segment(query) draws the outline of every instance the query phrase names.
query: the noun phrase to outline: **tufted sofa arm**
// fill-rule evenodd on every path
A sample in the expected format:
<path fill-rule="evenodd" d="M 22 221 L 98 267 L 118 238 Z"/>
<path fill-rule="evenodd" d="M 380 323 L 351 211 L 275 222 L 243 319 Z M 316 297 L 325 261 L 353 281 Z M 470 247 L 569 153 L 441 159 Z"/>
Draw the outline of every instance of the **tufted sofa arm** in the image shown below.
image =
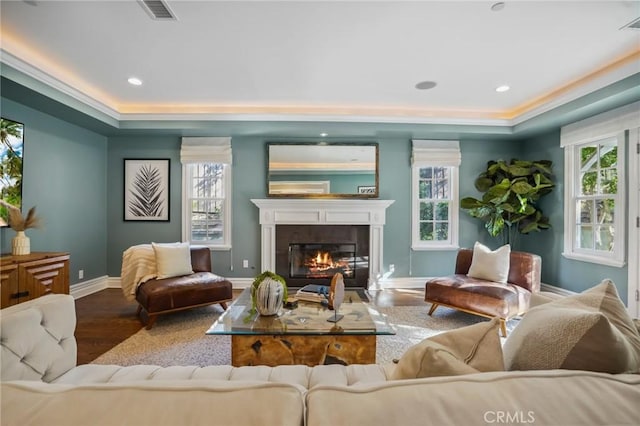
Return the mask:
<path fill-rule="evenodd" d="M 77 347 L 74 333 L 76 324 L 75 303 L 72 296 L 63 294 L 51 294 L 0 310 L 0 341 L 1 349 L 0 356 L 1 362 L 0 377 L 1 381 L 14 380 L 41 380 L 49 383 L 77 365 Z"/>

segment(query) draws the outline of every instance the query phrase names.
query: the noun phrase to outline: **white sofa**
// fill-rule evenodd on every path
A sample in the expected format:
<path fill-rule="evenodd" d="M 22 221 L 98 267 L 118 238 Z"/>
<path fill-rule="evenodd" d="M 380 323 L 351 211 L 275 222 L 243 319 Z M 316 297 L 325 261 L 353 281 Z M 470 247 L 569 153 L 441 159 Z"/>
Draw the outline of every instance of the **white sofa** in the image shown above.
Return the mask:
<path fill-rule="evenodd" d="M 354 425 L 358 424 L 385 425 L 472 425 L 476 424 L 595 425 L 636 425 L 640 423 L 640 374 L 614 374 L 561 370 L 483 373 L 459 376 L 389 381 L 394 365 L 242 367 L 221 366 L 199 367 L 161 367 L 146 365 L 127 367 L 93 364 L 76 366 L 75 305 L 72 297 L 65 295 L 49 295 L 0 311 L 1 373 L 2 384 L 0 422 L 3 426 L 20 425 L 198 425 Z"/>

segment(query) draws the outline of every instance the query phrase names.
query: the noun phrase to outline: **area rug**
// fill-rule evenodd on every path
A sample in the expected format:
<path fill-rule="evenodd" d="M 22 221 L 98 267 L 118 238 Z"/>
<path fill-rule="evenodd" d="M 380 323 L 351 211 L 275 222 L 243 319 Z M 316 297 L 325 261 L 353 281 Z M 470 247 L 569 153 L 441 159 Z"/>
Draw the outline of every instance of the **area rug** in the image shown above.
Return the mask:
<path fill-rule="evenodd" d="M 190 365 L 204 366 L 211 365 L 223 365 L 231 363 L 230 348 L 230 336 L 213 336 L 204 334 L 223 311 L 218 305 L 194 309 L 160 317 L 151 330 L 143 329 L 120 344 L 93 361 L 94 364 L 112 364 L 124 366 L 142 364 L 163 366 Z M 427 337 L 450 330 L 480 322 L 487 319 L 440 306 L 432 316 L 428 315 L 428 303 L 423 306 L 404 306 L 384 308 L 377 308 L 379 312 L 385 315 L 396 331 L 396 335 L 378 336 L 376 362 L 380 364 L 389 363 L 401 357 L 406 349 Z M 517 325 L 518 320 L 511 320 L 507 324 L 509 332 Z"/>

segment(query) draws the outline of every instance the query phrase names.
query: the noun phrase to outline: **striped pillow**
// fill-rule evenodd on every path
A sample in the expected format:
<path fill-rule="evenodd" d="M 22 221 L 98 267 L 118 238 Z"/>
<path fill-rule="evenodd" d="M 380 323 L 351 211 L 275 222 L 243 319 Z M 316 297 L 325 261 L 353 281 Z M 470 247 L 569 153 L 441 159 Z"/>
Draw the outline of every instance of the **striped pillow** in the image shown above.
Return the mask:
<path fill-rule="evenodd" d="M 640 334 L 619 296 L 615 284 L 610 280 L 606 279 L 599 284 L 579 294 L 564 298 L 530 309 L 507 339 L 503 347 L 506 370 L 529 370 L 560 369 L 583 370 L 610 373 L 640 373 Z"/>

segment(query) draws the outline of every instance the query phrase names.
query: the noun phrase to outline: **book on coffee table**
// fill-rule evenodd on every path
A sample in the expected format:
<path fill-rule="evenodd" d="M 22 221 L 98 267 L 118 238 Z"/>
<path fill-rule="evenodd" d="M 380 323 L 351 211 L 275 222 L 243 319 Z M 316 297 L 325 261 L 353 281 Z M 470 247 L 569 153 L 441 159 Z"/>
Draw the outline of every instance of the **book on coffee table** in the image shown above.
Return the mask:
<path fill-rule="evenodd" d="M 329 290 L 329 286 L 318 285 L 312 284 L 308 284 L 297 291 L 295 297 L 300 300 L 320 303 L 327 300 Z"/>

